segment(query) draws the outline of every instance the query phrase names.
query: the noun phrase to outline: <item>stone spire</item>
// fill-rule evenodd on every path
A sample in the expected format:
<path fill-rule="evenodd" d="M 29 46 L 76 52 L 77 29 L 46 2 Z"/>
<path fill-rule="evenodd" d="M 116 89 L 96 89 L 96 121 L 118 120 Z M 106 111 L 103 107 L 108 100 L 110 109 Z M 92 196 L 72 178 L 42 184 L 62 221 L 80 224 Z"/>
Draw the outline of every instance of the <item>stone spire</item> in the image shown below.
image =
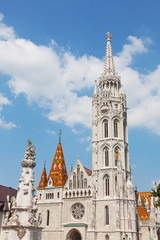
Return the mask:
<path fill-rule="evenodd" d="M 97 88 L 97 80 L 95 80 L 94 90 L 93 94 L 97 95 L 98 91 Z"/>
<path fill-rule="evenodd" d="M 64 186 L 68 178 L 67 170 L 66 167 L 63 152 L 61 142 L 60 143 L 61 138 L 60 137 L 59 142 L 57 148 L 52 165 L 50 171 L 48 179 L 47 187 L 51 187 L 53 186 L 55 187 Z M 61 137 L 61 133 L 60 131 L 60 135 Z"/>
<path fill-rule="evenodd" d="M 47 175 L 45 165 L 44 168 L 42 172 L 41 178 L 37 189 L 45 188 L 47 184 Z"/>
<path fill-rule="evenodd" d="M 115 70 L 113 58 L 112 54 L 111 39 L 111 35 L 109 31 L 106 36 L 107 42 L 106 51 L 105 62 L 104 71 L 104 75 L 115 75 Z"/>

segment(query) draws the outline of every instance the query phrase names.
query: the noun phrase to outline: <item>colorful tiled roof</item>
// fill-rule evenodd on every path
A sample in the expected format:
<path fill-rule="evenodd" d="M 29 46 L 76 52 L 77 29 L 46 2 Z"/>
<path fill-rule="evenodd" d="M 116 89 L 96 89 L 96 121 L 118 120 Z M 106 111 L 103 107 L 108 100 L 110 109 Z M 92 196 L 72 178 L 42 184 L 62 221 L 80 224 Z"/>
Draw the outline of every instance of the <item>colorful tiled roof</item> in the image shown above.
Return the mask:
<path fill-rule="evenodd" d="M 140 222 L 141 221 L 149 221 L 150 219 L 146 209 L 144 208 L 146 207 L 141 206 L 137 206 L 137 210 Z"/>
<path fill-rule="evenodd" d="M 45 188 L 47 184 L 47 176 L 45 166 L 42 172 L 41 178 L 37 189 Z"/>
<path fill-rule="evenodd" d="M 91 176 L 92 175 L 92 171 L 89 169 L 85 167 L 84 168 L 88 176 Z"/>
<path fill-rule="evenodd" d="M 148 206 L 150 209 L 151 203 L 151 192 L 137 192 L 138 197 L 140 194 L 141 199 L 141 203 L 144 207 L 146 204 L 146 197 L 148 202 Z"/>
<path fill-rule="evenodd" d="M 52 178 L 53 182 L 53 184 L 52 186 L 56 187 L 60 186 L 64 186 L 68 178 L 67 170 L 66 167 L 64 158 L 63 153 L 62 147 L 60 142 L 59 141 L 58 145 L 54 158 L 51 168 L 48 178 L 48 181 L 47 186 L 48 188 L 50 178 Z"/>

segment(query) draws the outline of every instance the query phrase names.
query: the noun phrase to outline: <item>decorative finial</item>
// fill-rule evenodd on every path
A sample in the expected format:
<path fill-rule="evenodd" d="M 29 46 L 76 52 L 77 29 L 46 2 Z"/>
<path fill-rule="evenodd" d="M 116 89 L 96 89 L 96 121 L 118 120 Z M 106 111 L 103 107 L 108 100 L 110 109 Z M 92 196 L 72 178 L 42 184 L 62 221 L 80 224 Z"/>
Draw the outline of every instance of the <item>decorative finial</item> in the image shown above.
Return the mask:
<path fill-rule="evenodd" d="M 79 159 L 79 154 L 78 156 L 78 161 Z"/>
<path fill-rule="evenodd" d="M 106 37 L 107 41 L 111 41 L 111 37 L 112 37 L 110 33 L 111 32 L 107 32 Z"/>
<path fill-rule="evenodd" d="M 31 139 L 28 140 L 28 145 L 26 146 L 31 147 L 32 143 Z"/>
<path fill-rule="evenodd" d="M 73 169 L 73 164 L 71 164 L 71 173 Z"/>
<path fill-rule="evenodd" d="M 46 161 L 44 161 L 44 170 L 46 167 Z"/>
<path fill-rule="evenodd" d="M 61 137 L 62 133 L 60 128 L 59 135 L 59 143 L 61 143 Z"/>

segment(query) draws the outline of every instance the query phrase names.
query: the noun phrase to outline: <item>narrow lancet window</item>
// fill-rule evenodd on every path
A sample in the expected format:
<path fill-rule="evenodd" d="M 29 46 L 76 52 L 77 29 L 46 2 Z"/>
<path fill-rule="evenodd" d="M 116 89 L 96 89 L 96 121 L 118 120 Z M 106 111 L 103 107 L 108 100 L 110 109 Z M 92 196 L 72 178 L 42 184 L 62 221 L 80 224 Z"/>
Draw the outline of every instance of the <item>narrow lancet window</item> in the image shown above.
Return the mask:
<path fill-rule="evenodd" d="M 78 164 L 77 167 L 77 188 L 80 188 L 80 168 Z"/>
<path fill-rule="evenodd" d="M 73 189 L 76 189 L 76 175 L 77 174 L 73 173 Z"/>
<path fill-rule="evenodd" d="M 51 211 L 47 210 L 47 226 L 49 226 L 49 224 L 50 212 Z"/>
<path fill-rule="evenodd" d="M 87 179 L 85 177 L 84 182 L 84 187 L 86 190 L 87 186 Z"/>
<path fill-rule="evenodd" d="M 108 206 L 105 207 L 106 221 L 106 225 L 109 225 L 109 210 Z M 109 239 L 108 237 L 107 239 Z"/>
<path fill-rule="evenodd" d="M 109 196 L 109 176 L 107 174 L 104 179 L 105 185 L 105 195 L 108 196 Z"/>
<path fill-rule="evenodd" d="M 105 165 L 105 166 L 109 166 L 109 154 L 108 149 L 105 149 L 104 153 Z"/>
<path fill-rule="evenodd" d="M 115 166 L 117 166 L 117 164 L 119 157 L 119 151 L 117 147 L 115 150 Z"/>
<path fill-rule="evenodd" d="M 104 138 L 108 138 L 108 121 L 106 119 L 103 123 L 104 137 Z"/>
<path fill-rule="evenodd" d="M 83 188 L 83 172 L 81 172 L 81 188 Z"/>
<path fill-rule="evenodd" d="M 116 119 L 114 122 L 114 137 L 118 137 L 118 121 Z"/>
<path fill-rule="evenodd" d="M 69 190 L 72 190 L 72 181 L 70 179 L 69 184 Z"/>

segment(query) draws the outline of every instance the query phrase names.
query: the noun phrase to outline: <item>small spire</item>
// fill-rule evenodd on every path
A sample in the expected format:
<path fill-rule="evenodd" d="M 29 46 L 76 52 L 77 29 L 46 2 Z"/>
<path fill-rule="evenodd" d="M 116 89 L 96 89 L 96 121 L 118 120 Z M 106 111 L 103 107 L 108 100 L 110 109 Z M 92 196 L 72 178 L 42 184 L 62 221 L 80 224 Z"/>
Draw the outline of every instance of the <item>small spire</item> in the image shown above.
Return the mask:
<path fill-rule="evenodd" d="M 141 206 L 141 204 L 142 204 L 140 195 L 139 193 L 138 200 L 138 205 Z"/>
<path fill-rule="evenodd" d="M 107 39 L 106 42 L 107 40 L 106 53 L 105 59 L 104 74 L 107 75 L 115 75 L 115 70 L 113 58 L 112 53 L 111 40 L 111 36 L 110 32 L 107 32 L 106 39 Z"/>
<path fill-rule="evenodd" d="M 60 128 L 59 135 L 59 143 L 61 143 L 61 137 L 62 133 Z"/>
<path fill-rule="evenodd" d="M 79 161 L 79 154 L 77 158 Z"/>
<path fill-rule="evenodd" d="M 44 161 L 44 169 L 46 169 L 46 161 Z"/>

